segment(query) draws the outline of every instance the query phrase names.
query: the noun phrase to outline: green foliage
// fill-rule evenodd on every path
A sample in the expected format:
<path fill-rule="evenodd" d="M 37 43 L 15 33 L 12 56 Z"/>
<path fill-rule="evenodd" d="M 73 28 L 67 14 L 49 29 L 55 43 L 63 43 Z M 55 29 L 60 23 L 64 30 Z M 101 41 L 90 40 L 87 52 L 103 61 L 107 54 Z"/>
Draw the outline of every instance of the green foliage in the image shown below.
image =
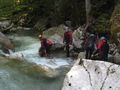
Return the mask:
<path fill-rule="evenodd" d="M 95 0 L 91 0 L 92 2 L 92 14 L 94 18 L 97 18 L 103 14 L 107 14 L 110 16 L 105 18 L 111 19 L 110 18 L 115 5 L 115 0 L 101 0 L 97 1 Z"/>
<path fill-rule="evenodd" d="M 21 11 L 27 8 L 27 6 L 25 5 L 18 5 L 20 6 L 16 6 L 14 10 L 15 11 L 19 12 L 20 11 Z"/>
<path fill-rule="evenodd" d="M 9 19 L 9 18 L 12 14 L 12 11 L 14 7 L 15 1 L 16 0 L 0 0 L 0 20 Z"/>
<path fill-rule="evenodd" d="M 97 20 L 96 22 L 98 23 L 95 23 L 93 30 L 97 32 L 104 32 L 109 30 L 109 26 L 110 22 L 109 24 L 109 19 L 107 19 L 108 15 L 106 14 L 102 14 Z"/>
<path fill-rule="evenodd" d="M 117 6 L 116 6 L 111 19 L 111 32 L 113 35 L 120 31 L 120 15 L 119 17 L 120 13 L 120 4 L 119 2 Z"/>
<path fill-rule="evenodd" d="M 101 34 L 101 32 L 110 33 L 110 19 L 112 15 L 113 9 L 114 11 L 115 4 L 115 0 L 103 0 L 95 1 L 97 0 L 92 0 L 92 15 L 94 19 L 94 23 L 95 22 L 93 26 L 93 30 L 96 32 L 100 32 Z"/>
<path fill-rule="evenodd" d="M 35 25 L 38 20 L 41 20 L 41 18 L 47 20 L 45 24 L 51 23 L 51 25 L 57 25 L 62 23 L 66 20 L 71 20 L 74 27 L 75 26 L 82 25 L 86 23 L 86 19 L 85 4 L 85 0 L 19 0 L 21 1 L 20 3 L 16 3 L 16 0 L 2 0 L 2 2 L 0 2 L 0 19 L 4 18 L 3 17 L 7 18 L 11 18 L 14 20 L 19 21 L 20 18 L 23 17 L 25 18 L 25 25 L 30 26 L 31 26 Z M 116 0 L 91 0 L 92 2 L 92 15 L 95 20 L 99 25 L 95 25 L 95 30 L 104 30 L 106 29 L 106 25 L 108 25 L 108 22 L 110 18 L 116 2 L 118 1 Z M 26 15 L 27 13 L 27 16 L 23 16 Z"/>

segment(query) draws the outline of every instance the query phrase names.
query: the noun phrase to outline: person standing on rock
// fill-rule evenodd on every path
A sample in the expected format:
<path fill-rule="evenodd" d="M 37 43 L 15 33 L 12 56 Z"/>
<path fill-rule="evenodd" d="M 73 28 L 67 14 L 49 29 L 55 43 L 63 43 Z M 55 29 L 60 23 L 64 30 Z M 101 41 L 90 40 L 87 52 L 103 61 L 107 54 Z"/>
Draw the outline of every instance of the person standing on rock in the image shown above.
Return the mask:
<path fill-rule="evenodd" d="M 94 34 L 90 34 L 90 36 L 88 36 L 85 42 L 86 50 L 85 48 L 86 52 L 85 57 L 87 59 L 91 59 L 91 57 L 95 48 L 95 35 Z"/>
<path fill-rule="evenodd" d="M 50 54 L 50 50 L 52 46 L 53 43 L 45 38 L 44 37 L 43 39 L 41 34 L 37 37 L 39 37 L 41 43 L 41 47 L 40 47 L 39 52 L 40 56 L 43 56 L 41 57 L 45 56 L 49 56 Z"/>
<path fill-rule="evenodd" d="M 67 27 L 63 29 L 65 30 L 64 34 L 63 43 L 65 44 L 66 52 L 66 56 L 69 57 L 70 55 L 70 47 L 72 44 L 73 40 L 72 33 L 70 29 L 70 28 Z"/>

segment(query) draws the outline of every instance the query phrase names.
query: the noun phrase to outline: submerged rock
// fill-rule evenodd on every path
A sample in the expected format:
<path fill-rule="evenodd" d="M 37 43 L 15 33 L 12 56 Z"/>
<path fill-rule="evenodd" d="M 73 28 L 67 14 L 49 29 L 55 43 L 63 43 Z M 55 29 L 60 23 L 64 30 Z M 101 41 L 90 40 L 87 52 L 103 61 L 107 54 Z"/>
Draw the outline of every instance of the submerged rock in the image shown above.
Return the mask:
<path fill-rule="evenodd" d="M 38 66 L 37 64 L 28 62 L 18 57 L 14 58 L 6 57 L 1 57 L 0 55 L 0 61 L 1 65 L 3 62 L 4 64 L 10 66 L 8 67 L 18 68 L 18 71 L 32 77 L 33 77 L 37 78 L 35 77 L 40 78 L 42 75 L 42 77 L 47 78 L 57 78 L 55 77 L 59 76 L 59 71 L 56 69 L 51 68 L 47 66 L 41 65 L 39 64 Z"/>
<path fill-rule="evenodd" d="M 102 61 L 94 61 L 83 59 L 84 60 L 80 59 L 82 60 L 77 60 L 77 61 L 70 71 L 67 74 L 65 78 L 64 83 L 62 90 L 120 90 L 120 86 L 119 88 L 120 82 L 120 69 L 119 65 L 115 65 L 115 64 Z"/>
<path fill-rule="evenodd" d="M 54 78 L 58 76 L 59 74 L 60 73 L 56 70 L 49 67 L 40 65 L 39 68 L 39 70 L 44 71 L 42 72 L 44 76 L 50 78 Z"/>

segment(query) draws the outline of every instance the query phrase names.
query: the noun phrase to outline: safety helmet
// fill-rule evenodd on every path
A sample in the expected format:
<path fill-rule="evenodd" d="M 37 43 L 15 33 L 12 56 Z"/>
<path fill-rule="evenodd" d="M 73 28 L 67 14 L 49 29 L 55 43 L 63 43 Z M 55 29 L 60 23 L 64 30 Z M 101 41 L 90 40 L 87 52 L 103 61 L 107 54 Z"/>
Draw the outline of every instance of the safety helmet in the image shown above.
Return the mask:
<path fill-rule="evenodd" d="M 90 34 L 90 37 L 95 37 L 95 35 L 94 34 Z"/>
<path fill-rule="evenodd" d="M 43 38 L 42 37 L 41 33 L 40 35 L 38 35 L 39 38 Z"/>
<path fill-rule="evenodd" d="M 105 40 L 107 39 L 103 36 L 99 39 L 101 40 Z"/>
<path fill-rule="evenodd" d="M 66 26 L 62 27 L 65 29 L 63 30 L 68 30 L 70 28 Z"/>

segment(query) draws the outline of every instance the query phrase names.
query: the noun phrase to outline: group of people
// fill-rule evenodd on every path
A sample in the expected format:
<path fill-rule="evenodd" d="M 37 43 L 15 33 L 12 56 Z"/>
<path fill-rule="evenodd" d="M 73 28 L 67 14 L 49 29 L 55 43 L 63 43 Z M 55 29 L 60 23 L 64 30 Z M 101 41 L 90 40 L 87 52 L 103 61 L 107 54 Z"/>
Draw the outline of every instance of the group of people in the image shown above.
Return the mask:
<path fill-rule="evenodd" d="M 103 36 L 99 38 L 101 39 L 97 40 L 96 38 L 98 38 L 94 35 L 96 34 L 90 34 L 87 38 L 85 42 L 86 49 L 85 47 L 86 53 L 85 58 L 88 59 L 94 59 L 106 61 L 108 60 L 109 46 L 109 45 L 106 38 Z"/>
<path fill-rule="evenodd" d="M 84 44 L 86 53 L 85 58 L 88 59 L 97 59 L 106 61 L 108 59 L 109 45 L 107 42 L 107 40 L 104 36 L 100 37 L 100 40 L 98 40 L 96 39 L 96 35 L 94 34 L 90 34 L 86 37 L 84 37 Z M 71 29 L 68 27 L 64 27 L 64 34 L 63 41 L 66 52 L 66 56 L 69 57 L 70 55 L 70 48 L 73 44 L 73 38 Z M 50 50 L 53 44 L 52 42 L 42 37 L 42 35 L 40 35 L 38 36 L 41 42 L 41 49 L 40 47 L 39 52 L 40 56 L 48 56 L 50 54 Z"/>

